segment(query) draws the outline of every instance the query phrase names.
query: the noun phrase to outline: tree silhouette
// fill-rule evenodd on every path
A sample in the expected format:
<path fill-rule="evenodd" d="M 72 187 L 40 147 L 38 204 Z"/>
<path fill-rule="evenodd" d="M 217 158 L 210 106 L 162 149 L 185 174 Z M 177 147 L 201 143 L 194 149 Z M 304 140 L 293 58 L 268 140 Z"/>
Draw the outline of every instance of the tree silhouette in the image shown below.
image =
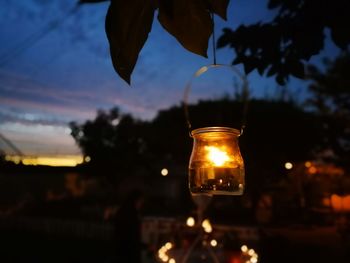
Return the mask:
<path fill-rule="evenodd" d="M 95 119 L 80 125 L 72 124 L 72 135 L 85 154 L 91 156 L 91 164 L 101 168 L 112 167 L 117 171 L 126 170 L 131 173 L 141 170 L 151 173 L 156 171 L 157 176 L 163 164 L 171 164 L 182 168 L 181 176 L 186 176 L 186 169 L 191 151 L 192 140 L 189 136 L 182 107 L 176 106 L 160 112 L 153 121 L 138 121 L 128 115 L 117 114 L 120 121 L 117 125 L 113 125 L 116 109 L 106 112 L 100 111 Z M 248 189 L 252 189 L 257 186 L 262 188 L 267 184 L 280 180 L 284 169 L 284 163 L 288 161 L 300 161 L 312 158 L 313 150 L 317 148 L 321 142 L 321 124 L 315 114 L 304 111 L 291 102 L 277 101 L 251 100 L 247 127 L 241 139 L 241 149 L 246 162 L 248 178 Z M 202 101 L 195 105 L 190 105 L 189 108 L 194 128 L 209 126 L 224 126 L 240 128 L 243 106 L 241 102 L 227 99 L 212 101 Z"/>
<path fill-rule="evenodd" d="M 98 173 L 117 180 L 118 181 L 135 167 L 134 163 L 143 164 L 147 156 L 144 152 L 145 146 L 143 138 L 145 129 L 147 125 L 143 122 L 136 120 L 131 116 L 127 114 L 121 114 L 118 108 L 113 108 L 108 112 L 99 110 L 95 119 L 87 121 L 80 125 L 74 122 L 70 123 L 73 138 L 82 150 L 85 156 L 89 156 L 91 160 L 89 163 L 91 167 L 98 171 Z"/>
<path fill-rule="evenodd" d="M 315 66 L 309 66 L 308 71 L 309 78 L 312 79 L 312 83 L 309 85 L 309 89 L 313 95 L 309 100 L 309 103 L 318 113 L 322 118 L 324 125 L 321 127 L 325 138 L 321 149 L 331 149 L 335 155 L 333 159 L 337 160 L 341 165 L 350 171 L 350 166 L 348 161 L 350 157 L 350 53 L 345 53 L 334 60 L 325 60 L 326 70 L 323 72 Z"/>
<path fill-rule="evenodd" d="M 261 23 L 261 22 L 246 26 L 242 25 L 234 30 L 226 28 L 223 33 L 218 42 L 219 47 L 230 46 L 235 52 L 235 57 L 233 64 L 243 64 L 247 74 L 256 68 L 262 76 L 265 72 L 267 76 L 275 76 L 278 83 L 282 85 L 286 83 L 290 75 L 300 78 L 304 78 L 304 68 L 305 64 L 311 57 L 320 53 L 324 46 L 326 28 L 330 31 L 333 42 L 340 48 L 345 50 L 349 47 L 350 41 L 350 28 L 347 26 L 350 22 L 347 12 L 350 7 L 349 1 L 345 0 L 270 0 L 267 8 L 279 10 L 276 16 L 271 22 Z"/>

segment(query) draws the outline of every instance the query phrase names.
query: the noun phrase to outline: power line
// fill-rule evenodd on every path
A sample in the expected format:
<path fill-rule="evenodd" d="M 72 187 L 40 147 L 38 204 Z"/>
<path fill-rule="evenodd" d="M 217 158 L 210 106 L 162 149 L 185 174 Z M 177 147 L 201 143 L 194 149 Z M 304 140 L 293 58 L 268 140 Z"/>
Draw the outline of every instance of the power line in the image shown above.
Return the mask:
<path fill-rule="evenodd" d="M 17 155 L 22 156 L 24 155 L 12 142 L 3 135 L 0 132 L 0 139 L 14 151 Z"/>
<path fill-rule="evenodd" d="M 15 58 L 30 48 L 50 33 L 60 27 L 66 20 L 66 19 L 72 15 L 77 12 L 77 11 L 81 4 L 77 4 L 61 17 L 53 20 L 48 23 L 44 28 L 32 34 L 16 46 L 10 50 L 6 52 L 5 53 L 1 58 L 0 56 L 0 68 L 4 67 L 5 66 Z"/>

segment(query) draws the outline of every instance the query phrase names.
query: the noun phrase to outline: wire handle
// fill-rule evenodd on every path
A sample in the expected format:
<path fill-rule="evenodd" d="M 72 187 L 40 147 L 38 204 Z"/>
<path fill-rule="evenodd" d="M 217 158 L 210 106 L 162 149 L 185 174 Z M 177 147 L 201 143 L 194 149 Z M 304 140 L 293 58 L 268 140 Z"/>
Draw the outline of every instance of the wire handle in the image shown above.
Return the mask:
<path fill-rule="evenodd" d="M 191 136 L 191 131 L 192 127 L 189 114 L 188 105 L 188 101 L 193 81 L 200 76 L 207 72 L 209 69 L 214 68 L 221 68 L 221 67 L 230 69 L 241 79 L 243 84 L 242 88 L 242 100 L 244 104 L 243 109 L 243 114 L 240 132 L 240 137 L 243 133 L 244 129 L 246 126 L 246 122 L 248 109 L 249 93 L 249 86 L 248 81 L 245 75 L 244 75 L 235 67 L 231 65 L 219 64 L 212 64 L 201 67 L 197 70 L 193 75 L 187 84 L 185 89 L 184 92 L 183 104 L 186 121 Z"/>

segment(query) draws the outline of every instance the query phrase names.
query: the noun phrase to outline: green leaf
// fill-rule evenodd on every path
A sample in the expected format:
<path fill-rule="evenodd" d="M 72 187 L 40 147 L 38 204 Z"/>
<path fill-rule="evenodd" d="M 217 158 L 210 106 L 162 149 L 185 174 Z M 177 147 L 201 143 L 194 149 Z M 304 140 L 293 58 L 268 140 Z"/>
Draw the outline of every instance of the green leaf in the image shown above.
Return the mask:
<path fill-rule="evenodd" d="M 125 80 L 129 85 L 131 74 L 137 61 L 139 53 L 147 39 L 149 33 L 151 29 L 155 10 L 152 1 L 136 0 L 114 0 L 109 7 L 106 18 L 105 29 L 109 42 L 112 61 L 114 68 L 121 78 Z"/>
<path fill-rule="evenodd" d="M 218 15 L 223 19 L 226 21 L 227 19 L 227 8 L 230 0 L 209 0 L 209 4 L 212 12 L 213 12 Z"/>
<path fill-rule="evenodd" d="M 159 10 L 158 19 L 162 26 L 181 43 L 182 46 L 188 50 L 196 54 L 207 57 L 208 40 L 212 32 L 213 26 L 209 11 L 206 6 L 205 2 L 202 0 L 163 0 L 159 2 Z"/>

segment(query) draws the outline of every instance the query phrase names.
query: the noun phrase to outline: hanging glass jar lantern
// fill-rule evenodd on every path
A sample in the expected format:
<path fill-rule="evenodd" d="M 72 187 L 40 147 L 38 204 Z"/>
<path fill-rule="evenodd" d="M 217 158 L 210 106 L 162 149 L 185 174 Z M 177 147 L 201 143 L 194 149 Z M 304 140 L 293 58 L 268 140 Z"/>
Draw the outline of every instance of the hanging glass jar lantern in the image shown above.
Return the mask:
<path fill-rule="evenodd" d="M 223 67 L 232 69 L 240 78 L 243 84 L 242 91 L 243 99 L 245 96 L 243 115 L 246 115 L 247 94 L 248 88 L 247 80 L 234 67 L 230 66 L 214 64 L 200 68 L 194 75 L 192 80 L 188 84 L 185 93 L 184 105 L 186 118 L 190 131 L 190 135 L 193 139 L 193 146 L 189 164 L 189 188 L 192 195 L 242 195 L 244 190 L 245 178 L 244 162 L 239 147 L 238 139 L 242 132 L 245 125 L 245 116 L 243 116 L 242 129 L 240 130 L 228 127 L 207 127 L 191 130 L 191 125 L 187 106 L 187 102 L 193 79 L 198 77 L 203 74 L 211 68 Z"/>
<path fill-rule="evenodd" d="M 226 195 L 242 195 L 244 187 L 244 163 L 240 151 L 238 143 L 238 138 L 240 134 L 240 131 L 232 128 L 222 127 L 207 127 L 193 130 L 191 134 L 194 140 L 192 152 L 189 165 L 189 187 L 192 194 Z"/>

